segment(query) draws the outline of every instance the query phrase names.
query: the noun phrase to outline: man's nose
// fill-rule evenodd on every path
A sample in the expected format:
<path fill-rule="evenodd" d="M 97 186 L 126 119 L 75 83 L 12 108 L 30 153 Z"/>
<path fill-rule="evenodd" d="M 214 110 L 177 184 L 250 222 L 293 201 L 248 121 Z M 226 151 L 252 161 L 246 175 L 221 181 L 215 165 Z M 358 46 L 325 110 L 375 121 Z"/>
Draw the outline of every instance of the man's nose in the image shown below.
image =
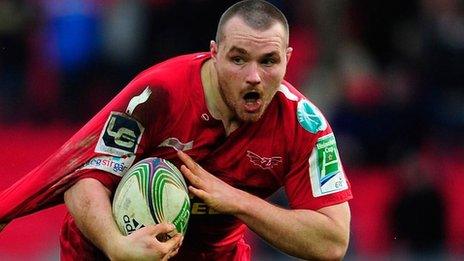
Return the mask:
<path fill-rule="evenodd" d="M 261 83 L 261 77 L 259 72 L 259 68 L 257 64 L 255 63 L 251 63 L 248 70 L 247 75 L 246 82 L 251 85 L 256 85 L 260 83 Z"/>

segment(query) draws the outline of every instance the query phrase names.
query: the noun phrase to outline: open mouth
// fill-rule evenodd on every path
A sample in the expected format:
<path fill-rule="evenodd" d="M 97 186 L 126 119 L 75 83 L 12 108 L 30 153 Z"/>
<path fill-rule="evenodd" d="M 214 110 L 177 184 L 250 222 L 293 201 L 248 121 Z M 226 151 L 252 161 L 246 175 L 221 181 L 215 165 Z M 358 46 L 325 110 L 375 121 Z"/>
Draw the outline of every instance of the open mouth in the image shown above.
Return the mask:
<path fill-rule="evenodd" d="M 260 94 L 257 92 L 254 91 L 246 93 L 243 97 L 246 103 L 251 102 L 256 102 L 259 98 L 260 100 Z"/>
<path fill-rule="evenodd" d="M 261 96 L 259 92 L 255 91 L 249 91 L 251 92 L 247 92 L 243 97 L 243 98 L 245 102 L 245 111 L 246 111 L 250 113 L 254 113 L 258 112 L 262 104 Z"/>

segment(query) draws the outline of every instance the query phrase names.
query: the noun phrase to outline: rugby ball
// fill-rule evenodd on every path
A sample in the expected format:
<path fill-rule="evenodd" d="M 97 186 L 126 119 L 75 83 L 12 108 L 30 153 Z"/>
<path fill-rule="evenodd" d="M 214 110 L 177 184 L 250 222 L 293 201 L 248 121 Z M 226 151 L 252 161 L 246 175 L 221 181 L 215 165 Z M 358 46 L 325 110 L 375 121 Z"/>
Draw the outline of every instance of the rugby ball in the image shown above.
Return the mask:
<path fill-rule="evenodd" d="M 187 185 L 181 173 L 173 164 L 166 160 L 160 158 L 152 157 L 140 161 L 130 168 L 119 183 L 113 198 L 112 209 L 115 220 L 120 230 L 123 235 L 128 235 L 135 231 L 148 225 L 163 223 L 171 223 L 175 225 L 177 232 L 185 234 L 187 227 L 190 214 L 190 202 Z"/>

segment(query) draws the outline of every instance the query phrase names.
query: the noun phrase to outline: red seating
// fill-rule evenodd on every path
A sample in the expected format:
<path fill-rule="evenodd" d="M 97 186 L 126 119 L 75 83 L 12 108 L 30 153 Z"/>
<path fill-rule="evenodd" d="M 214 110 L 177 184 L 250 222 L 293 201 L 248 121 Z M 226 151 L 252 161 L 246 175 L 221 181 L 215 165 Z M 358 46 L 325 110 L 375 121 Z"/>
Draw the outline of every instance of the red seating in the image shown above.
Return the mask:
<path fill-rule="evenodd" d="M 390 252 L 392 243 L 394 237 L 391 232 L 388 215 L 392 204 L 395 200 L 398 194 L 397 192 L 398 188 L 396 184 L 394 173 L 387 169 L 360 169 L 346 172 L 349 177 L 351 182 L 354 198 L 350 203 L 352 215 L 352 244 L 357 254 L 365 256 L 385 255 Z"/>
<path fill-rule="evenodd" d="M 446 215 L 446 229 L 448 250 L 452 253 L 463 255 L 464 253 L 464 163 L 455 161 L 442 162 L 443 173 L 440 173 L 442 182 L 441 184 L 442 194 L 444 198 L 447 212 Z"/>
<path fill-rule="evenodd" d="M 1 150 L 0 165 L 0 190 L 4 189 L 13 183 L 44 160 L 59 147 L 74 133 L 75 129 L 62 126 L 48 126 L 44 128 L 36 126 L 0 126 L 0 146 Z M 58 259 L 59 233 L 60 228 L 64 215 L 64 206 L 50 209 L 15 220 L 0 233 L 0 260 L 43 260 Z"/>

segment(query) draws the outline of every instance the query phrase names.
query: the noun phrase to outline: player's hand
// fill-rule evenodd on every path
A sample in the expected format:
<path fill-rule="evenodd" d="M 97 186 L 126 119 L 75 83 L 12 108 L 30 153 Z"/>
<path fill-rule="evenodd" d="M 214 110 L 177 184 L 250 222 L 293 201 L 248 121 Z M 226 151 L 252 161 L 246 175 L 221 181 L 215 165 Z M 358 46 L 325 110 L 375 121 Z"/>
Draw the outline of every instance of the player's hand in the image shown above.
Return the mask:
<path fill-rule="evenodd" d="M 185 165 L 182 165 L 180 169 L 183 174 L 190 182 L 189 191 L 201 199 L 211 208 L 221 213 L 235 215 L 241 211 L 240 203 L 244 198 L 246 193 L 243 191 L 235 188 L 205 170 L 190 157 L 182 151 L 178 151 L 178 155 Z"/>
<path fill-rule="evenodd" d="M 135 231 L 130 235 L 123 237 L 123 241 L 116 245 L 114 251 L 109 257 L 113 260 L 167 260 L 177 254 L 182 243 L 183 237 L 180 233 L 175 234 L 173 237 L 163 242 L 158 239 L 164 235 L 174 231 L 174 226 L 169 224 L 158 224 L 156 225 L 148 226 Z"/>

